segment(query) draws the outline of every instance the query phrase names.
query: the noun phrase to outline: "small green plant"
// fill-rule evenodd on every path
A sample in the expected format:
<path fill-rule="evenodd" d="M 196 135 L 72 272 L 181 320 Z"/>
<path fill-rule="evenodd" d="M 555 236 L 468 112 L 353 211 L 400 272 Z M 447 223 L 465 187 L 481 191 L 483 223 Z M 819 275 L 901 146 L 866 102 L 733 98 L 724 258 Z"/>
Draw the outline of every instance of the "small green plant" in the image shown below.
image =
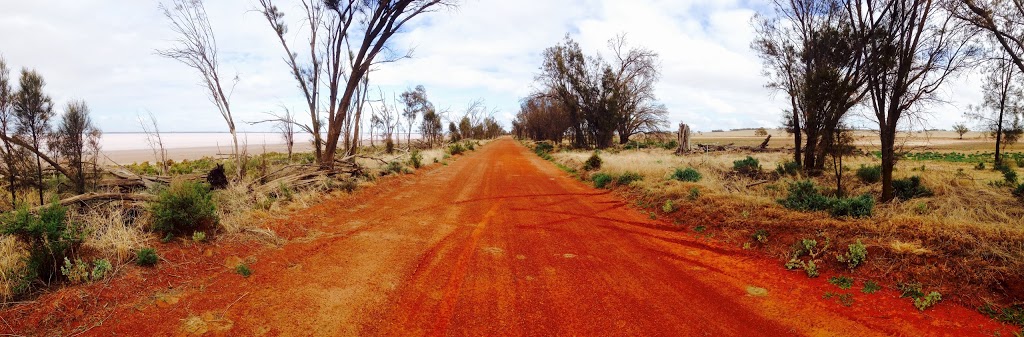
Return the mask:
<path fill-rule="evenodd" d="M 876 165 L 870 166 L 862 165 L 857 169 L 856 174 L 859 180 L 866 184 L 873 184 L 881 181 L 881 165 Z"/>
<path fill-rule="evenodd" d="M 603 162 L 600 156 L 596 153 L 594 153 L 584 162 L 583 169 L 587 171 L 599 170 L 601 167 Z"/>
<path fill-rule="evenodd" d="M 202 242 L 206 241 L 206 236 L 205 232 L 199 231 L 195 231 L 192 236 L 192 240 L 195 242 Z"/>
<path fill-rule="evenodd" d="M 976 170 L 984 170 L 986 167 L 984 162 L 980 162 L 973 168 Z"/>
<path fill-rule="evenodd" d="M 614 179 L 612 176 L 606 173 L 596 173 L 591 178 L 593 182 L 595 188 L 607 188 Z"/>
<path fill-rule="evenodd" d="M 657 214 L 653 211 L 649 213 L 649 219 L 652 220 L 657 220 Z"/>
<path fill-rule="evenodd" d="M 795 176 L 799 174 L 801 167 L 800 163 L 788 160 L 778 164 L 776 168 L 776 173 L 781 176 Z"/>
<path fill-rule="evenodd" d="M 108 260 L 104 259 L 99 259 L 92 262 L 94 267 L 91 273 L 91 278 L 93 281 L 97 281 L 101 280 L 113 269 L 111 264 Z"/>
<path fill-rule="evenodd" d="M 837 217 L 847 216 L 852 217 L 866 217 L 871 215 L 874 204 L 874 199 L 869 195 L 863 195 L 858 197 L 848 198 L 835 198 L 823 196 L 811 180 L 791 182 L 788 188 L 787 198 L 778 200 L 781 205 L 789 209 L 804 211 L 817 211 L 828 210 L 832 216 Z"/>
<path fill-rule="evenodd" d="M 844 306 L 848 307 L 852 306 L 855 302 L 852 294 L 844 293 L 825 292 L 823 295 L 823 299 L 830 299 L 835 298 L 838 303 Z"/>
<path fill-rule="evenodd" d="M 940 292 L 932 291 L 926 295 L 918 298 L 914 298 L 914 306 L 921 311 L 923 311 L 935 305 L 940 302 L 942 298 Z"/>
<path fill-rule="evenodd" d="M 842 263 L 846 263 L 851 270 L 862 264 L 866 260 L 867 254 L 867 250 L 865 245 L 858 239 L 855 243 L 848 246 L 848 252 L 844 255 L 837 255 L 837 260 Z"/>
<path fill-rule="evenodd" d="M 410 153 L 410 157 L 408 161 L 408 165 L 412 166 L 413 168 L 417 169 L 421 168 L 422 164 L 423 156 L 419 150 L 417 149 L 413 149 Z"/>
<path fill-rule="evenodd" d="M 834 217 L 850 217 L 859 218 L 871 216 L 874 204 L 874 198 L 868 194 L 867 194 L 856 197 L 848 198 L 829 198 L 828 206 L 830 214 Z"/>
<path fill-rule="evenodd" d="M 991 303 L 987 303 L 978 309 L 981 313 L 993 319 L 1006 323 L 1013 324 L 1019 326 L 1024 326 L 1024 306 L 1017 305 L 1001 308 L 997 308 Z"/>
<path fill-rule="evenodd" d="M 140 266 L 146 267 L 155 265 L 158 262 L 159 258 L 155 249 L 149 247 L 140 249 L 137 253 L 136 260 L 136 264 Z"/>
<path fill-rule="evenodd" d="M 67 209 L 55 202 L 39 210 L 38 215 L 33 215 L 26 206 L 19 207 L 15 212 L 3 214 L 0 223 L 0 235 L 12 235 L 27 245 L 29 255 L 26 262 L 27 269 L 23 279 L 25 282 L 19 286 L 18 292 L 27 291 L 37 279 L 47 282 L 51 282 L 61 275 L 62 269 L 61 263 L 73 253 L 83 240 L 83 236 L 77 224 L 69 220 L 67 216 Z"/>
<path fill-rule="evenodd" d="M 61 274 L 67 278 L 72 284 L 80 284 L 86 282 L 89 277 L 88 265 L 80 259 L 76 259 L 74 263 L 67 257 L 64 257 L 64 264 L 61 268 Z"/>
<path fill-rule="evenodd" d="M 551 160 L 552 158 L 550 154 L 554 151 L 554 146 L 547 142 L 540 142 L 535 145 L 534 150 L 535 153 L 542 158 L 547 160 Z"/>
<path fill-rule="evenodd" d="M 692 201 L 697 200 L 700 196 L 700 189 L 696 188 L 697 187 L 692 187 L 689 191 L 687 198 L 687 199 Z"/>
<path fill-rule="evenodd" d="M 1015 190 L 1011 193 L 1018 198 L 1024 199 L 1024 184 L 1020 184 L 1014 189 Z"/>
<path fill-rule="evenodd" d="M 453 143 L 448 146 L 447 153 L 452 156 L 463 154 L 466 150 L 460 143 Z"/>
<path fill-rule="evenodd" d="M 875 282 L 873 281 L 868 280 L 870 281 L 865 281 L 862 290 L 863 293 L 867 294 L 871 294 L 876 292 L 882 288 Z"/>
<path fill-rule="evenodd" d="M 833 276 L 827 281 L 831 284 L 835 285 L 841 289 L 845 289 L 844 290 L 852 288 L 854 282 L 853 279 L 847 276 Z"/>
<path fill-rule="evenodd" d="M 809 239 L 803 239 L 794 244 L 790 256 L 790 260 L 785 264 L 786 270 L 802 269 L 807 273 L 808 277 L 813 278 L 819 276 L 817 261 L 818 257 L 830 248 L 830 243 L 827 239 L 823 247 L 819 248 L 817 240 Z"/>
<path fill-rule="evenodd" d="M 697 233 L 702 233 L 707 230 L 706 226 L 702 225 L 697 225 L 699 226 L 694 227 L 694 231 L 699 232 Z"/>
<path fill-rule="evenodd" d="M 640 181 L 644 178 L 640 174 L 633 172 L 626 172 L 616 178 L 616 182 L 618 185 L 627 186 L 636 181 Z"/>
<path fill-rule="evenodd" d="M 905 179 L 899 179 L 893 180 L 893 187 L 895 196 L 903 200 L 908 200 L 920 197 L 928 197 L 933 195 L 932 191 L 921 184 L 921 180 L 919 176 L 912 176 Z"/>
<path fill-rule="evenodd" d="M 397 161 L 391 161 L 393 162 L 389 162 L 382 173 L 382 175 L 395 174 L 402 173 L 404 168 L 403 164 Z"/>
<path fill-rule="evenodd" d="M 1004 183 L 1009 186 L 1013 186 L 1017 185 L 1018 181 L 1018 177 L 1016 171 L 1008 166 L 1004 165 L 999 167 L 1000 170 L 1004 177 Z"/>
<path fill-rule="evenodd" d="M 918 202 L 920 203 L 915 204 L 914 209 L 915 213 L 919 215 L 924 215 L 928 213 L 929 209 L 928 204 L 923 202 Z"/>
<path fill-rule="evenodd" d="M 239 263 L 235 268 L 235 272 L 240 275 L 246 278 L 247 278 L 252 275 L 252 271 L 249 266 L 243 263 Z"/>
<path fill-rule="evenodd" d="M 155 202 L 150 203 L 149 208 L 153 216 L 153 226 L 156 231 L 172 236 L 177 234 L 193 232 L 200 229 L 212 227 L 218 220 L 216 212 L 216 207 L 212 199 L 213 195 L 206 184 L 187 181 L 176 181 L 171 183 L 170 187 L 160 192 Z"/>
<path fill-rule="evenodd" d="M 733 170 L 743 175 L 754 176 L 761 173 L 762 170 L 758 160 L 748 155 L 745 159 L 737 160 L 733 162 Z"/>
<path fill-rule="evenodd" d="M 901 292 L 901 298 L 911 298 L 916 299 L 924 296 L 921 283 L 915 282 L 897 283 L 897 287 Z"/>
<path fill-rule="evenodd" d="M 471 151 L 475 151 L 475 147 L 476 143 L 473 141 L 467 141 L 469 140 L 465 141 L 465 146 L 466 150 Z"/>
<path fill-rule="evenodd" d="M 667 214 L 676 211 L 677 209 L 672 200 L 666 200 L 664 204 L 662 206 L 662 211 Z"/>
<path fill-rule="evenodd" d="M 698 182 L 702 179 L 702 175 L 697 170 L 688 167 L 687 169 L 677 168 L 672 175 L 672 179 L 680 181 L 689 182 Z"/>
<path fill-rule="evenodd" d="M 752 235 L 753 240 L 762 244 L 766 244 L 768 240 L 769 234 L 767 230 L 763 229 L 757 229 Z"/>

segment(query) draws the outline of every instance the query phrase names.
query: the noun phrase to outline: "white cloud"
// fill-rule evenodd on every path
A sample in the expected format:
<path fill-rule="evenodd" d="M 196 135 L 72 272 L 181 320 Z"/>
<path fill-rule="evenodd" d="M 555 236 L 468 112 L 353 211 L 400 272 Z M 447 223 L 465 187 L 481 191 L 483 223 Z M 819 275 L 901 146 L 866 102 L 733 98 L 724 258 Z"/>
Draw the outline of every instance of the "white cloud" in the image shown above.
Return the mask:
<path fill-rule="evenodd" d="M 457 10 L 437 12 L 421 17 L 393 42 L 396 48 L 416 47 L 414 58 L 380 66 L 371 76 L 373 84 L 391 92 L 422 84 L 438 106 L 460 111 L 472 99 L 482 98 L 501 111 L 497 116 L 507 123 L 518 109 L 519 98 L 531 92 L 543 49 L 558 43 L 567 32 L 589 53 L 607 52 L 606 40 L 625 32 L 631 43 L 660 53 L 663 77 L 656 93 L 671 111 L 671 122 L 687 121 L 700 130 L 778 125 L 783 100 L 763 88 L 760 63 L 748 46 L 754 34 L 749 22 L 756 9 L 765 7 L 765 0 L 533 0 L 511 1 L 465 0 Z M 225 130 L 224 124 L 198 84 L 198 77 L 186 67 L 153 54 L 155 49 L 168 47 L 173 36 L 153 1 L 79 0 L 56 5 L 38 1 L 9 1 L 0 15 L 0 52 L 12 66 L 39 69 L 48 83 L 48 92 L 61 104 L 76 97 L 88 101 L 101 128 L 110 131 L 136 131 L 135 115 L 150 109 L 168 130 Z M 240 81 L 233 94 L 234 109 L 239 120 L 253 120 L 282 103 L 302 111 L 302 100 L 281 58 L 283 50 L 249 0 L 208 1 L 208 10 L 220 45 L 225 75 L 239 74 Z M 976 78 L 955 80 L 947 90 L 955 105 L 937 107 L 931 125 L 944 128 L 961 119 L 960 110 L 979 99 Z M 299 12 L 294 6 L 283 6 L 287 15 Z M 286 16 L 295 26 L 300 26 L 295 16 Z"/>

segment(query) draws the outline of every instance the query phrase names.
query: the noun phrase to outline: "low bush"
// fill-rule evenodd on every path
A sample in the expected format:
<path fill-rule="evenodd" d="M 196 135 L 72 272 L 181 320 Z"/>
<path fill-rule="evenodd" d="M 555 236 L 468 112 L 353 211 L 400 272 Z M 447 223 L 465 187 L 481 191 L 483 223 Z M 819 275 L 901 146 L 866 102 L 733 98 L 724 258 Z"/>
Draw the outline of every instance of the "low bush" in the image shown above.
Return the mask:
<path fill-rule="evenodd" d="M 199 231 L 195 231 L 192 236 L 192 240 L 195 242 L 202 242 L 206 241 L 206 236 L 205 232 Z"/>
<path fill-rule="evenodd" d="M 677 209 L 676 205 L 674 204 L 672 200 L 666 200 L 664 204 L 662 206 L 662 211 L 667 214 L 676 211 Z"/>
<path fill-rule="evenodd" d="M 462 144 L 458 143 L 454 143 L 449 145 L 447 150 L 448 154 L 452 156 L 459 155 L 465 152 L 466 151 Z"/>
<path fill-rule="evenodd" d="M 92 281 L 97 281 L 101 280 L 107 276 L 109 272 L 113 270 L 111 263 L 105 259 L 100 259 L 93 261 L 94 268 L 91 273 L 91 277 Z"/>
<path fill-rule="evenodd" d="M 153 216 L 153 225 L 155 231 L 171 236 L 179 234 L 192 233 L 196 231 L 213 227 L 218 221 L 215 204 L 212 200 L 212 193 L 206 184 L 186 181 L 176 181 L 171 183 L 170 187 L 160 192 L 156 201 L 149 204 L 149 209 Z"/>
<path fill-rule="evenodd" d="M 862 292 L 866 294 L 871 294 L 876 292 L 882 288 L 875 282 L 869 280 L 864 282 L 864 285 L 862 289 Z"/>
<path fill-rule="evenodd" d="M 423 155 L 421 153 L 418 149 L 413 149 L 410 154 L 410 157 L 408 161 L 408 165 L 412 166 L 413 168 L 418 169 L 422 166 Z"/>
<path fill-rule="evenodd" d="M 599 170 L 601 168 L 603 161 L 597 153 L 594 153 L 584 162 L 583 167 L 584 170 L 587 171 Z"/>
<path fill-rule="evenodd" d="M 1015 190 L 1011 193 L 1015 196 L 1019 198 L 1024 199 L 1024 184 L 1020 184 L 1014 189 Z"/>
<path fill-rule="evenodd" d="M 543 153 L 545 153 L 549 154 L 554 151 L 554 147 L 551 143 L 545 142 L 540 142 L 536 144 L 533 151 L 539 155 Z"/>
<path fill-rule="evenodd" d="M 697 200 L 700 196 L 700 189 L 694 187 L 690 189 L 688 194 L 687 199 L 692 201 Z"/>
<path fill-rule="evenodd" d="M 235 268 L 235 272 L 240 275 L 246 278 L 247 278 L 252 275 L 252 271 L 251 269 L 248 265 L 244 264 L 238 264 Z"/>
<path fill-rule="evenodd" d="M 136 261 L 137 265 L 146 267 L 155 265 L 158 262 L 159 258 L 155 249 L 153 248 L 142 248 L 137 252 Z"/>
<path fill-rule="evenodd" d="M 61 267 L 61 273 L 71 284 L 78 284 L 85 283 L 89 278 L 88 264 L 80 259 L 76 259 L 73 263 L 68 257 L 65 257 L 63 267 Z"/>
<path fill-rule="evenodd" d="M 752 234 L 752 238 L 756 241 L 762 244 L 768 243 L 767 242 L 769 235 L 768 231 L 764 229 L 758 229 Z"/>
<path fill-rule="evenodd" d="M 685 169 L 677 168 L 672 175 L 672 179 L 680 181 L 689 182 L 699 182 L 702 178 L 701 173 L 694 169 L 689 167 Z"/>
<path fill-rule="evenodd" d="M 942 298 L 940 292 L 932 291 L 926 295 L 914 299 L 914 306 L 921 311 L 923 311 L 931 307 L 940 302 Z"/>
<path fill-rule="evenodd" d="M 821 194 L 821 193 L 811 180 L 792 182 L 788 188 L 787 198 L 778 200 L 778 203 L 789 209 L 804 211 L 829 211 L 832 216 L 837 217 L 849 216 L 850 217 L 869 217 L 872 213 L 874 203 L 874 199 L 869 195 L 863 195 L 858 197 L 846 198 L 827 197 Z"/>
<path fill-rule="evenodd" d="M 470 141 L 466 140 L 465 143 L 464 147 L 469 151 L 475 151 L 475 147 L 476 143 L 474 141 Z"/>
<path fill-rule="evenodd" d="M 900 199 L 905 200 L 921 197 L 928 197 L 933 195 L 933 192 L 921 184 L 921 180 L 919 176 L 912 176 L 908 178 L 893 180 L 893 187 L 895 196 Z"/>
<path fill-rule="evenodd" d="M 799 172 L 801 168 L 801 164 L 793 161 L 785 161 L 785 162 L 778 164 L 776 168 L 776 173 L 781 176 L 796 176 Z"/>
<path fill-rule="evenodd" d="M 859 180 L 866 184 L 871 184 L 878 183 L 881 179 L 882 171 L 880 165 L 871 166 L 862 165 L 857 169 L 856 174 Z"/>
<path fill-rule="evenodd" d="M 27 207 L 22 207 L 12 213 L 5 214 L 0 225 L 0 234 L 12 235 L 27 245 L 29 254 L 26 273 L 21 284 L 14 293 L 21 293 L 26 292 L 33 282 L 38 279 L 48 283 L 54 281 L 61 273 L 62 262 L 72 257 L 84 239 L 79 226 L 68 219 L 66 208 L 55 202 L 39 210 L 38 215 L 32 215 Z"/>
<path fill-rule="evenodd" d="M 626 172 L 616 178 L 616 182 L 618 185 L 627 186 L 636 181 L 641 181 L 644 177 L 638 173 L 632 172 Z"/>
<path fill-rule="evenodd" d="M 733 170 L 741 174 L 749 176 L 753 176 L 761 173 L 762 169 L 760 165 L 758 160 L 748 155 L 745 159 L 737 160 L 733 162 Z"/>
<path fill-rule="evenodd" d="M 998 168 L 1003 175 L 1005 184 L 1009 186 L 1013 186 L 1017 185 L 1018 181 L 1018 177 L 1016 171 L 1007 165 L 1002 165 L 998 167 Z"/>
<path fill-rule="evenodd" d="M 382 175 L 397 174 L 404 172 L 403 171 L 404 167 L 401 162 L 395 161 L 391 161 L 393 162 L 389 162 L 382 173 Z"/>
<path fill-rule="evenodd" d="M 829 278 L 828 282 L 842 289 L 848 289 L 852 288 L 854 282 L 853 279 L 847 276 L 834 276 Z"/>
<path fill-rule="evenodd" d="M 591 178 L 594 184 L 594 187 L 599 188 L 605 188 L 609 187 L 609 185 L 614 179 L 612 176 L 606 173 L 596 173 Z"/>

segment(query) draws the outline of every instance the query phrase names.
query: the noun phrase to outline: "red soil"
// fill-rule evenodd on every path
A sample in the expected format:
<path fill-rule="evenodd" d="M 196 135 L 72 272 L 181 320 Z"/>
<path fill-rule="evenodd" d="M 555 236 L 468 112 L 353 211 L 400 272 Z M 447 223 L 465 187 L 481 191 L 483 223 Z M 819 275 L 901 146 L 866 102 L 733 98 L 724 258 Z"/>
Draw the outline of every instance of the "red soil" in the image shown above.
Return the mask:
<path fill-rule="evenodd" d="M 921 313 L 890 289 L 867 295 L 855 289 L 843 291 L 825 282 L 827 275 L 811 280 L 799 273 L 784 271 L 777 262 L 694 235 L 671 230 L 673 225 L 652 219 L 612 195 L 589 187 L 569 177 L 510 139 L 501 139 L 452 163 L 381 183 L 344 198 L 333 199 L 269 226 L 288 241 L 278 246 L 251 241 L 195 246 L 174 244 L 158 247 L 166 260 L 155 269 L 128 267 L 108 282 L 58 289 L 31 302 L 0 310 L 0 332 L 24 335 L 219 335 L 244 336 L 271 335 L 349 336 L 354 335 L 510 335 L 748 336 L 991 335 L 997 330 L 1008 336 L 1010 330 L 969 309 L 946 303 Z M 850 308 L 821 297 L 826 291 L 853 294 L 855 301 Z M 241 260 L 250 264 L 253 275 L 245 279 L 232 270 Z"/>

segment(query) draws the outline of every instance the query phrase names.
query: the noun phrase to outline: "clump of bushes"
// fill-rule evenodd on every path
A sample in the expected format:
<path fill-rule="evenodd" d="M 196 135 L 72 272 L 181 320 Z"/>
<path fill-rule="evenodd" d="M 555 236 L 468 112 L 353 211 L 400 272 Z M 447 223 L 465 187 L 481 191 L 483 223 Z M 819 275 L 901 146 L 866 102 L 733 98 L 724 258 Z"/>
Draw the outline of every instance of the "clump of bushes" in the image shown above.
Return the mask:
<path fill-rule="evenodd" d="M 61 275 L 61 262 L 71 258 L 84 238 L 78 225 L 68 219 L 66 208 L 55 202 L 41 209 L 36 216 L 31 214 L 28 208 L 23 206 L 14 212 L 5 214 L 0 225 L 0 234 L 11 235 L 27 245 L 29 254 L 24 275 L 20 275 L 21 279 L 14 288 L 14 294 L 22 294 L 28 291 L 36 280 L 42 280 L 48 283 L 53 281 Z"/>
<path fill-rule="evenodd" d="M 874 199 L 869 195 L 865 195 L 849 198 L 823 196 L 813 182 L 809 180 L 790 183 L 787 197 L 777 201 L 783 206 L 789 209 L 804 211 L 829 211 L 832 216 L 837 217 L 847 216 L 852 217 L 866 217 L 872 214 L 874 203 Z"/>
<path fill-rule="evenodd" d="M 213 227 L 218 221 L 215 204 L 212 199 L 213 194 L 206 184 L 186 181 L 173 181 L 170 186 L 159 193 L 157 200 L 149 205 L 150 212 L 152 213 L 154 230 L 169 236 L 188 233 L 194 233 L 195 231 Z"/>
<path fill-rule="evenodd" d="M 921 180 L 919 176 L 912 176 L 908 178 L 893 180 L 894 195 L 898 198 L 904 200 L 908 200 L 920 197 L 928 197 L 933 195 L 933 192 L 921 184 Z"/>
<path fill-rule="evenodd" d="M 748 155 L 745 159 L 737 160 L 733 162 L 733 170 L 743 175 L 750 176 L 754 176 L 761 173 L 762 169 L 760 165 L 759 160 Z"/>
<path fill-rule="evenodd" d="M 609 188 L 613 182 L 617 185 L 628 185 L 635 181 L 641 181 L 643 178 L 640 174 L 632 172 L 627 172 L 617 176 L 613 176 L 607 173 L 600 172 L 590 176 L 596 188 Z"/>
<path fill-rule="evenodd" d="M 583 168 L 586 172 L 587 171 L 597 170 L 601 168 L 603 161 L 597 153 L 593 153 L 584 163 Z"/>
<path fill-rule="evenodd" d="M 1010 165 L 1001 164 L 1003 165 L 997 165 L 997 169 L 1003 174 L 1004 178 L 1004 184 L 1008 186 L 1013 186 L 1017 185 L 1018 181 L 1018 177 L 1016 171 L 1008 166 Z"/>
<path fill-rule="evenodd" d="M 467 141 L 469 140 L 465 141 L 465 146 L 466 150 L 470 151 L 474 151 L 476 143 L 473 141 Z"/>
<path fill-rule="evenodd" d="M 154 248 L 141 248 L 137 253 L 136 260 L 136 264 L 140 266 L 146 267 L 155 265 L 158 262 L 159 258 Z"/>
<path fill-rule="evenodd" d="M 1020 184 L 1014 189 L 1015 190 L 1011 193 L 1015 196 L 1019 198 L 1024 199 L 1024 184 Z"/>
<path fill-rule="evenodd" d="M 395 161 L 391 161 L 393 162 L 389 162 L 382 173 L 382 175 L 396 174 L 404 172 L 403 171 L 404 167 L 401 162 Z"/>
<path fill-rule="evenodd" d="M 856 171 L 856 175 L 863 183 L 867 184 L 871 184 L 878 183 L 881 179 L 882 171 L 880 165 L 876 165 L 872 166 L 861 165 Z"/>
<path fill-rule="evenodd" d="M 639 173 L 631 172 L 626 172 L 616 178 L 616 184 L 625 186 L 629 185 L 633 182 L 643 180 L 643 177 Z"/>
<path fill-rule="evenodd" d="M 685 169 L 677 168 L 672 175 L 672 179 L 680 181 L 689 182 L 699 182 L 702 178 L 701 173 L 694 169 L 689 167 Z"/>
<path fill-rule="evenodd" d="M 785 162 L 778 164 L 776 168 L 776 173 L 781 176 L 795 176 L 800 172 L 801 167 L 800 163 L 793 161 L 785 161 Z"/>

